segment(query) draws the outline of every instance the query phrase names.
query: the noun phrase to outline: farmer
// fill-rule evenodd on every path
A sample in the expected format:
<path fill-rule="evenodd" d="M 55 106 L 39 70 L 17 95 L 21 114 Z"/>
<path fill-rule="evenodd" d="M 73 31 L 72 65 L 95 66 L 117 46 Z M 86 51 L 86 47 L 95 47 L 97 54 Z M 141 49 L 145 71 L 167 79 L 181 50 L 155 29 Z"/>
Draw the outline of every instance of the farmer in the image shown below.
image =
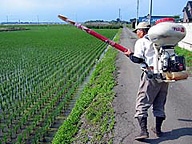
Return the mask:
<path fill-rule="evenodd" d="M 146 72 L 143 71 L 141 75 L 139 88 L 138 91 L 136 101 L 136 110 L 135 117 L 138 121 L 141 128 L 141 133 L 137 137 L 136 135 L 135 140 L 141 140 L 149 137 L 149 134 L 147 128 L 147 124 L 148 110 L 152 105 L 153 114 L 155 118 L 156 116 L 156 127 L 151 129 L 159 138 L 162 134 L 161 127 L 163 120 L 165 120 L 165 113 L 164 108 L 166 100 L 166 98 L 168 90 L 168 83 L 162 82 L 157 81 L 155 78 L 148 78 Z M 138 25 L 134 31 L 135 31 L 139 39 L 136 42 L 134 48 L 134 53 L 129 50 L 129 51 L 125 52 L 125 54 L 129 57 L 132 62 L 136 63 L 140 63 L 142 67 L 145 66 L 145 69 L 153 71 L 154 62 L 153 61 L 153 57 L 155 53 L 152 44 L 147 35 L 150 25 L 146 22 L 142 22 L 138 24 Z"/>

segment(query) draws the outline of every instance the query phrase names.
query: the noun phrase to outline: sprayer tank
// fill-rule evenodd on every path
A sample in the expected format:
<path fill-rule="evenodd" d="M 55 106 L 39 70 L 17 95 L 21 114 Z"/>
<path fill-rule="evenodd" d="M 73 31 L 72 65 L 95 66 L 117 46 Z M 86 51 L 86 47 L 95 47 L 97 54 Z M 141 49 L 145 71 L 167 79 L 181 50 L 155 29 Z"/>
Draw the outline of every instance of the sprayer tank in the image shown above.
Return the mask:
<path fill-rule="evenodd" d="M 171 22 L 163 22 L 151 27 L 148 32 L 149 37 L 152 42 L 159 46 L 174 46 L 185 37 L 186 33 L 186 31 L 185 27 L 177 23 Z"/>

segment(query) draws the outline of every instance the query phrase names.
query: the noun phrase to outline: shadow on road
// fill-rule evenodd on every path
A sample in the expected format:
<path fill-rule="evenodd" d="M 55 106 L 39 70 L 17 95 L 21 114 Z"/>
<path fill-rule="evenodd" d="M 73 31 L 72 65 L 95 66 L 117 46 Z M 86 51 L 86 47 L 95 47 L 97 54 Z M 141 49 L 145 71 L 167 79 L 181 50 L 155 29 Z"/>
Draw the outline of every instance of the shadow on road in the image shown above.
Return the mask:
<path fill-rule="evenodd" d="M 175 140 L 181 137 L 186 136 L 192 136 L 192 127 L 190 128 L 185 128 L 175 129 L 171 131 L 165 132 L 164 132 L 162 137 L 155 139 L 146 139 L 142 141 L 142 142 L 154 144 L 159 144 L 159 143 L 171 140 Z M 191 120 L 190 122 L 192 122 Z"/>
<path fill-rule="evenodd" d="M 178 119 L 178 121 L 191 122 L 192 122 L 192 120 L 186 119 Z"/>

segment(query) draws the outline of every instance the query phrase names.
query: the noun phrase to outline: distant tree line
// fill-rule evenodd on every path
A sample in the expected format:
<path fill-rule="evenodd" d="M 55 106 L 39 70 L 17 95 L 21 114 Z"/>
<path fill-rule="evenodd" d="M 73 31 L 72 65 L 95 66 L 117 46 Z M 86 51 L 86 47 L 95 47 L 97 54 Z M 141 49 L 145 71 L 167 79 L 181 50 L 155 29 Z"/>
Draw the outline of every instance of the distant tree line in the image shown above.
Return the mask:
<path fill-rule="evenodd" d="M 122 24 L 118 25 L 116 24 L 113 24 L 109 25 L 86 25 L 86 27 L 93 29 L 118 29 L 123 27 L 123 25 Z"/>

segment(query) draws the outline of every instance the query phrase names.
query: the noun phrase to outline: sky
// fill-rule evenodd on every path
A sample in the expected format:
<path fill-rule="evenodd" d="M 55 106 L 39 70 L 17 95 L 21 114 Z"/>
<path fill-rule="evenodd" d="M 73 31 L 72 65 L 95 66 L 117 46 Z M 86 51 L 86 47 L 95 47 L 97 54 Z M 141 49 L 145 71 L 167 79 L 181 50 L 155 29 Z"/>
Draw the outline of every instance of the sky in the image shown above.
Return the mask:
<path fill-rule="evenodd" d="M 137 14 L 137 0 L 0 0 L 0 22 L 24 22 L 28 21 L 33 22 L 62 22 L 57 16 L 59 14 L 65 15 L 69 18 L 78 22 L 84 22 L 90 20 L 116 20 L 119 16 L 119 8 L 120 10 L 120 18 L 123 20 L 130 21 L 130 19 L 135 18 Z M 152 15 L 164 15 L 168 16 L 173 15 L 180 15 L 180 17 L 183 17 L 183 8 L 187 5 L 187 0 L 152 0 Z M 139 17 L 146 16 L 149 12 L 149 6 L 150 0 L 139 0 Z"/>

